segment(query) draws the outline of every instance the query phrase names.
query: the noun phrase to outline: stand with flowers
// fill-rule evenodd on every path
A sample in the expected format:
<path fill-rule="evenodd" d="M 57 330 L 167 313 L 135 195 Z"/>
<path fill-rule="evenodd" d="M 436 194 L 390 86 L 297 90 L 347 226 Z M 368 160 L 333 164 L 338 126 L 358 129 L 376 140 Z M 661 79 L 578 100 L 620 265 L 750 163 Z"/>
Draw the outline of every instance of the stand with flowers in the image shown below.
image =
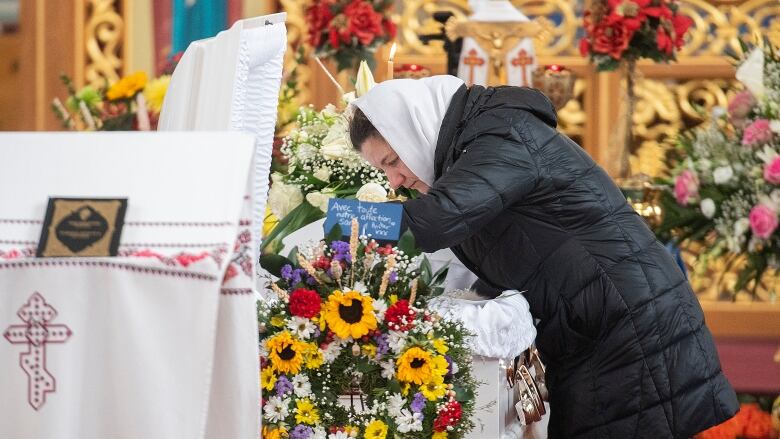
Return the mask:
<path fill-rule="evenodd" d="M 705 265 L 709 259 L 726 256 L 733 258 L 746 257 L 746 264 L 740 271 L 734 290 L 742 290 L 752 283 L 753 293 L 760 286 L 763 275 L 769 270 L 777 270 L 780 265 L 780 235 L 778 231 L 778 214 L 780 210 L 780 57 L 777 51 L 767 44 L 765 48 L 754 49 L 742 62 L 737 72 L 737 78 L 747 87 L 732 98 L 727 112 L 717 109 L 709 125 L 681 136 L 680 147 L 685 157 L 674 171 L 673 194 L 664 198 L 664 221 L 657 233 L 664 235 L 674 235 L 679 241 L 688 240 L 701 242 L 706 250 L 699 257 L 699 265 Z"/>
<path fill-rule="evenodd" d="M 694 21 L 678 12 L 678 2 L 674 0 L 596 0 L 585 14 L 584 19 L 585 36 L 580 40 L 580 51 L 583 56 L 589 56 L 598 71 L 613 71 L 625 64 L 627 87 L 627 108 L 625 116 L 626 137 L 621 160 L 620 177 L 627 177 L 630 171 L 629 163 L 632 141 L 632 120 L 635 102 L 634 86 L 636 79 L 636 61 L 645 57 L 656 62 L 668 62 L 676 60 L 675 52 L 684 44 L 684 36 Z"/>
<path fill-rule="evenodd" d="M 441 276 L 432 273 L 425 259 L 421 263 L 410 235 L 404 235 L 397 246 L 379 246 L 375 241 L 357 237 L 358 223 L 354 219 L 349 242 L 334 239 L 342 234 L 337 226 L 329 239 L 296 255 L 294 261 L 277 260 L 276 269 L 271 268 L 280 279 L 271 285 L 277 296 L 277 301 L 259 305 L 263 399 L 263 438 L 289 437 L 298 439 L 395 438 L 464 438 L 472 427 L 476 383 L 471 374 L 471 356 L 466 339 L 468 335 L 461 324 L 445 320 L 425 309 L 427 299 L 437 291 L 436 284 Z"/>

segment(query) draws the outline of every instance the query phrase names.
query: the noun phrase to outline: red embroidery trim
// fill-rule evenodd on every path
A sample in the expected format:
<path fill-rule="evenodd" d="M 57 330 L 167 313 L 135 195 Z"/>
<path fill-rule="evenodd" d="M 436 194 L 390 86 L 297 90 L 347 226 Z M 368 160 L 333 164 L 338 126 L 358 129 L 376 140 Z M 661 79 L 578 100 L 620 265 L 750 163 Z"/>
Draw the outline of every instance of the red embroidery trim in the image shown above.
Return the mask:
<path fill-rule="evenodd" d="M 65 343 L 73 335 L 69 327 L 63 324 L 54 324 L 48 323 L 57 316 L 57 311 L 36 291 L 30 297 L 26 303 L 18 310 L 17 315 L 25 324 L 19 325 L 10 325 L 3 335 L 11 344 L 27 344 L 27 351 L 19 354 L 19 364 L 28 377 L 28 402 L 37 412 L 45 403 L 47 394 L 56 392 L 56 381 L 53 375 L 48 371 L 46 363 L 46 345 L 57 343 Z"/>
<path fill-rule="evenodd" d="M 120 247 L 131 248 L 147 247 L 170 248 L 195 248 L 216 247 L 220 247 L 224 248 L 228 246 L 228 244 L 223 242 L 224 243 L 122 243 Z"/>
<path fill-rule="evenodd" d="M 39 244 L 35 241 L 14 240 L 4 240 L 0 239 L 0 244 L 15 245 L 32 245 L 36 246 Z"/>
<path fill-rule="evenodd" d="M 198 280 L 213 281 L 218 280 L 216 276 L 203 273 L 182 271 L 151 267 L 144 267 L 131 264 L 106 261 L 83 260 L 77 259 L 59 259 L 55 260 L 49 259 L 29 259 L 31 260 L 16 261 L 12 260 L 7 262 L 0 261 L 0 269 L 33 268 L 63 266 L 98 267 L 125 270 L 138 273 L 159 275 Z"/>

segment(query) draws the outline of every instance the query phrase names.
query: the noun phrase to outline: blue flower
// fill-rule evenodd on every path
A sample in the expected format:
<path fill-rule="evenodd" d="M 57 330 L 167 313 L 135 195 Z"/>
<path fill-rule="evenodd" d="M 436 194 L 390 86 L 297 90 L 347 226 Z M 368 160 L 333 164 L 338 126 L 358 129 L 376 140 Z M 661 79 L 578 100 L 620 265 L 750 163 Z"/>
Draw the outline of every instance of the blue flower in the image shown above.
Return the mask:
<path fill-rule="evenodd" d="M 287 378 L 285 375 L 280 375 L 276 382 L 275 387 L 277 394 L 280 398 L 286 393 L 290 393 L 293 389 L 293 385 Z"/>
<path fill-rule="evenodd" d="M 292 278 L 292 266 L 289 264 L 285 264 L 281 269 L 281 278 L 289 282 Z"/>
<path fill-rule="evenodd" d="M 313 434 L 313 428 L 300 424 L 291 431 L 290 436 L 291 439 L 309 439 Z"/>
<path fill-rule="evenodd" d="M 422 393 L 419 392 L 414 395 L 414 398 L 410 405 L 410 407 L 414 413 L 421 413 L 425 407 L 426 403 L 426 399 Z"/>

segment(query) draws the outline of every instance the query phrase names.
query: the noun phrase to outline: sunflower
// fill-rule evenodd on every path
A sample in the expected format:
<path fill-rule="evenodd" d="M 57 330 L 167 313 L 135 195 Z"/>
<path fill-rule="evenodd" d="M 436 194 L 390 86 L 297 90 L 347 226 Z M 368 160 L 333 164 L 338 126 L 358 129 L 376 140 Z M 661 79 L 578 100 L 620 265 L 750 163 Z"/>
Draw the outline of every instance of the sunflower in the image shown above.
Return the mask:
<path fill-rule="evenodd" d="M 433 357 L 431 353 L 419 347 L 411 347 L 404 352 L 396 361 L 397 367 L 397 376 L 400 382 L 412 382 L 418 385 L 428 382 L 433 375 Z"/>
<path fill-rule="evenodd" d="M 148 79 L 145 72 L 136 72 L 136 73 L 123 77 L 109 88 L 106 93 L 106 97 L 110 100 L 117 100 L 125 98 L 132 98 L 145 87 Z"/>
<path fill-rule="evenodd" d="M 277 379 L 272 368 L 268 367 L 263 369 L 261 373 L 261 387 L 266 390 L 269 391 L 273 390 Z"/>
<path fill-rule="evenodd" d="M 296 413 L 295 417 L 296 423 L 314 425 L 320 422 L 320 417 L 318 411 L 309 398 L 301 398 L 296 403 Z"/>
<path fill-rule="evenodd" d="M 383 421 L 379 420 L 374 420 L 368 424 L 364 433 L 365 439 L 385 439 L 387 435 L 388 431 L 388 427 Z"/>
<path fill-rule="evenodd" d="M 283 331 L 270 339 L 266 342 L 272 366 L 277 372 L 295 375 L 299 373 L 301 369 L 303 361 L 303 354 L 306 349 L 306 345 L 295 338 L 287 331 Z"/>
<path fill-rule="evenodd" d="M 376 318 L 373 312 L 372 300 L 370 297 L 361 295 L 358 291 L 347 291 L 343 293 L 337 289 L 328 297 L 328 301 L 325 307 L 324 317 L 331 330 L 340 338 L 346 338 L 350 337 L 357 339 L 367 334 L 371 331 L 377 329 L 377 323 Z"/>
<path fill-rule="evenodd" d="M 420 387 L 420 391 L 423 395 L 427 399 L 431 401 L 435 401 L 440 399 L 444 397 L 447 391 L 447 387 L 444 383 L 443 377 L 437 375 L 433 375 L 430 380 L 429 380 Z"/>

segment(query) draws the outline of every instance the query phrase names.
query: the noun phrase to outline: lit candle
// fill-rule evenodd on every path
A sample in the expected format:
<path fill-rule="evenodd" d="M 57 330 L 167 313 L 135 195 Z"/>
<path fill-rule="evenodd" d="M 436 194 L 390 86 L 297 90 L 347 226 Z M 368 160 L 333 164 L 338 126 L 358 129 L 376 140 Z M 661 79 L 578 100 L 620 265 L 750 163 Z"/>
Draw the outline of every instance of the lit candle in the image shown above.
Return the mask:
<path fill-rule="evenodd" d="M 394 57 L 397 47 L 395 42 L 394 42 L 391 47 L 387 63 L 387 79 L 393 79 L 394 73 L 393 61 Z"/>

